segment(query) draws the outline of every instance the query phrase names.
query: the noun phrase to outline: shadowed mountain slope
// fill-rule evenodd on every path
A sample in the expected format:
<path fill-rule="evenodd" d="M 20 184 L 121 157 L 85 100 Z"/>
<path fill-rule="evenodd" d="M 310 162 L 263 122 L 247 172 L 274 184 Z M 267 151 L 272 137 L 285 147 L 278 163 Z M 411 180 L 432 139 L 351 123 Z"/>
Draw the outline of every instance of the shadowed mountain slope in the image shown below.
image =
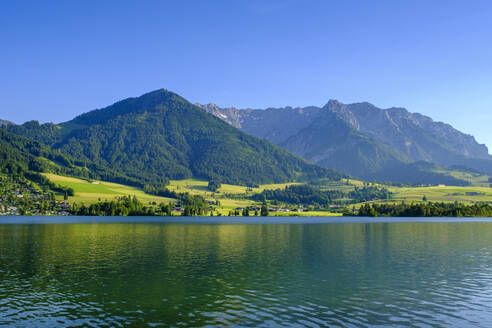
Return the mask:
<path fill-rule="evenodd" d="M 343 170 L 355 176 L 367 179 L 379 179 L 383 177 L 397 178 L 396 174 L 385 174 L 386 170 L 396 171 L 408 169 L 407 163 L 423 161 L 447 166 L 452 165 L 461 165 L 492 174 L 492 159 L 486 146 L 476 142 L 474 137 L 463 133 L 444 123 L 434 121 L 428 117 L 417 113 L 411 113 L 401 108 L 380 109 L 368 103 L 359 103 L 347 105 L 331 99 L 324 107 L 284 108 L 269 108 L 264 110 L 252 109 L 221 108 L 213 104 L 200 105 L 201 108 L 248 133 L 271 141 L 301 156 L 314 163 L 327 167 Z M 428 170 L 424 165 L 412 166 L 412 172 Z M 424 174 L 420 174 L 414 183 L 420 183 Z M 404 180 L 408 182 L 408 175 Z"/>

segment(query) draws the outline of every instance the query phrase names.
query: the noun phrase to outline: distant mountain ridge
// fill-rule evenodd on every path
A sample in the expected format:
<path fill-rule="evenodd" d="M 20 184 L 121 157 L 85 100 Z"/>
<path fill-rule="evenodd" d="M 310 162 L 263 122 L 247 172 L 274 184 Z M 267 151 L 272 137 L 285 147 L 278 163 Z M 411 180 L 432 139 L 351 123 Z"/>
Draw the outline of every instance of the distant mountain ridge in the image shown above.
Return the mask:
<path fill-rule="evenodd" d="M 0 118 L 0 127 L 3 127 L 8 125 L 12 125 L 15 124 L 11 122 L 6 120 L 1 120 Z"/>
<path fill-rule="evenodd" d="M 448 124 L 437 122 L 426 116 L 416 113 L 411 113 L 402 108 L 381 109 L 367 102 L 346 105 L 335 100 L 331 100 L 322 108 L 314 106 L 291 108 L 293 107 L 258 109 L 221 108 L 214 104 L 202 105 L 198 104 L 201 108 L 249 134 L 266 139 L 305 158 L 313 163 L 342 170 L 359 177 L 367 179 L 383 179 L 388 176 L 386 169 L 399 167 L 403 170 L 408 163 L 424 161 L 444 165 L 461 165 L 487 172 L 492 173 L 492 159 L 486 146 L 478 143 L 473 136 L 462 133 Z"/>

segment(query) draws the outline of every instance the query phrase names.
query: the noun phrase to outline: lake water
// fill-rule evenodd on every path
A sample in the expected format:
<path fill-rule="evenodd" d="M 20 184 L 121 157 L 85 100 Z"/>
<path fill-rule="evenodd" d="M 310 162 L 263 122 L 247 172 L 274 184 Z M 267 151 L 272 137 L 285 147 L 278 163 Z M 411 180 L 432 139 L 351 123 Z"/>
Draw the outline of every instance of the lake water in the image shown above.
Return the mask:
<path fill-rule="evenodd" d="M 355 218 L 312 219 L 300 218 L 268 219 L 267 224 L 259 224 L 259 219 L 207 218 L 166 219 L 162 218 L 38 218 L 0 217 L 0 326 L 29 327 L 139 327 L 198 326 L 317 327 L 332 326 L 355 327 L 373 326 L 462 327 L 492 327 L 492 221 L 483 218 L 465 222 L 449 219 L 387 219 L 363 220 Z"/>

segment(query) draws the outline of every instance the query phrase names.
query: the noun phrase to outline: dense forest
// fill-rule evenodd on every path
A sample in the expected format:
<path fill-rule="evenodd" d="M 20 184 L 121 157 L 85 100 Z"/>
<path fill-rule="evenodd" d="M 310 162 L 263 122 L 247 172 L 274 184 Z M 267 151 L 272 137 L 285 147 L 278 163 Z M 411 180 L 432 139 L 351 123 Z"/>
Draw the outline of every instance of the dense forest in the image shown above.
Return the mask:
<path fill-rule="evenodd" d="M 124 196 L 111 201 L 98 202 L 85 207 L 85 204 L 79 205 L 74 203 L 71 208 L 70 211 L 72 215 L 87 216 L 153 216 L 157 214 L 153 206 L 144 206 L 136 197 Z"/>
<path fill-rule="evenodd" d="M 99 179 L 112 182 L 121 183 L 141 188 L 145 185 L 136 179 L 128 177 L 109 168 L 95 164 L 89 161 L 77 159 L 58 150 L 53 150 L 40 142 L 35 140 L 13 134 L 0 127 L 0 173 L 8 174 L 14 176 L 22 176 L 41 184 L 51 186 L 47 180 L 42 178 L 38 173 L 42 172 L 59 174 L 89 179 Z"/>
<path fill-rule="evenodd" d="M 70 212 L 72 215 L 91 216 L 170 216 L 175 215 L 190 216 L 205 215 L 209 214 L 213 215 L 214 208 L 203 197 L 195 195 L 190 195 L 186 193 L 176 194 L 177 203 L 166 203 L 145 205 L 134 196 L 125 196 L 116 198 L 110 201 L 101 201 L 88 205 L 73 203 Z"/>
<path fill-rule="evenodd" d="M 392 194 L 387 188 L 374 185 L 367 184 L 362 187 L 355 187 L 353 191 L 350 192 L 346 195 L 355 203 L 359 203 L 378 199 L 383 200 L 387 200 L 392 198 Z"/>
<path fill-rule="evenodd" d="M 318 187 L 305 184 L 293 185 L 288 186 L 283 189 L 267 190 L 253 195 L 251 199 L 262 202 L 267 201 L 298 205 L 313 205 L 317 207 L 326 207 L 331 204 L 336 203 L 346 204 L 357 203 L 379 199 L 391 199 L 391 194 L 386 188 L 376 186 L 366 185 L 360 188 L 356 187 L 352 192 L 344 192 L 340 190 L 323 190 Z"/>
<path fill-rule="evenodd" d="M 340 191 L 321 191 L 319 188 L 305 184 L 300 185 L 293 185 L 287 186 L 283 189 L 265 190 L 260 193 L 254 194 L 251 198 L 256 201 L 262 202 L 267 201 L 275 201 L 275 202 L 291 204 L 316 205 L 324 207 L 328 206 L 334 199 L 341 198 L 344 194 Z"/>
<path fill-rule="evenodd" d="M 416 203 L 408 204 L 404 203 L 392 204 L 365 204 L 360 207 L 358 214 L 358 216 L 367 216 L 374 217 L 378 216 L 397 217 L 492 217 L 492 205 L 483 203 L 479 204 L 467 205 L 460 203 L 438 203 L 427 202 L 423 203 Z"/>

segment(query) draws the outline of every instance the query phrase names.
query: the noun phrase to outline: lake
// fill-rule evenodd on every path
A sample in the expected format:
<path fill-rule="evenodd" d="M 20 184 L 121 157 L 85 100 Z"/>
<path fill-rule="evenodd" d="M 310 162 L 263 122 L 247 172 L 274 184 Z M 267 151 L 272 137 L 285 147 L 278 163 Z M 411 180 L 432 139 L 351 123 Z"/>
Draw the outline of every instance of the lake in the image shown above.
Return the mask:
<path fill-rule="evenodd" d="M 0 326 L 31 327 L 148 327 L 189 326 L 322 327 L 326 326 L 359 327 L 387 326 L 448 327 L 492 327 L 492 222 L 488 219 L 439 219 L 269 218 L 262 225 L 261 218 L 156 218 L 0 217 Z"/>

